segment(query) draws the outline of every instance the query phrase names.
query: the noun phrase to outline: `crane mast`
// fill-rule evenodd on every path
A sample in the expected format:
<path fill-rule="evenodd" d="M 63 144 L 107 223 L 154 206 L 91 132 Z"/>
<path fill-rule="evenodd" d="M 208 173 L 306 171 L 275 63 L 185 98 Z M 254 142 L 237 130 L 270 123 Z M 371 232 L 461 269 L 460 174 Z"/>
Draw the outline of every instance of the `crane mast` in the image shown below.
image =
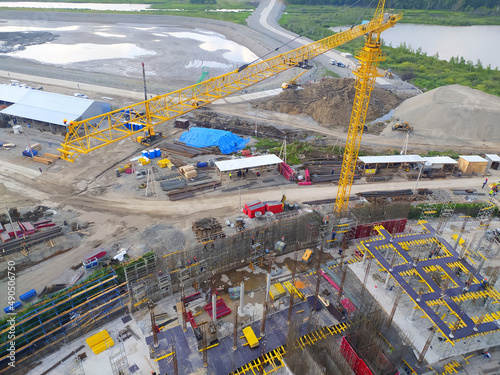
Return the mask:
<path fill-rule="evenodd" d="M 172 119 L 264 80 L 281 72 L 297 66 L 336 47 L 366 34 L 373 35 L 391 27 L 401 18 L 400 14 L 386 17 L 383 13 L 385 0 L 380 0 L 374 17 L 370 22 L 355 26 L 347 30 L 263 61 L 244 65 L 234 71 L 170 93 L 156 96 L 148 100 L 90 118 L 84 120 L 71 122 L 68 126 L 65 139 L 58 150 L 61 154 L 62 159 L 72 162 L 79 156 L 134 135 L 144 132 L 155 135 L 153 127 L 168 120 Z"/>
<path fill-rule="evenodd" d="M 347 210 L 351 188 L 356 169 L 358 155 L 371 93 L 374 87 L 375 81 L 377 76 L 382 76 L 378 72 L 378 66 L 381 61 L 385 60 L 385 56 L 380 49 L 380 30 L 367 34 L 364 48 L 356 54 L 356 58 L 359 60 L 358 69 L 352 73 L 356 76 L 355 89 L 355 96 L 350 120 L 343 158 L 342 167 L 339 180 L 334 211 L 339 219 Z"/>

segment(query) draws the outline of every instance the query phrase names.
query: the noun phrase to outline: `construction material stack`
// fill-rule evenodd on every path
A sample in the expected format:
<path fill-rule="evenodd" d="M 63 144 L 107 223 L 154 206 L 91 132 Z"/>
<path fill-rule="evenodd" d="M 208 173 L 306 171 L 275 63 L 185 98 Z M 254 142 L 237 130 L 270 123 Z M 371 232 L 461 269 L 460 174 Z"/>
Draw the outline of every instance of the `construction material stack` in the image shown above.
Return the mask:
<path fill-rule="evenodd" d="M 179 168 L 180 173 L 185 176 L 186 179 L 189 179 L 197 177 L 197 171 L 194 165 L 187 165 Z"/>

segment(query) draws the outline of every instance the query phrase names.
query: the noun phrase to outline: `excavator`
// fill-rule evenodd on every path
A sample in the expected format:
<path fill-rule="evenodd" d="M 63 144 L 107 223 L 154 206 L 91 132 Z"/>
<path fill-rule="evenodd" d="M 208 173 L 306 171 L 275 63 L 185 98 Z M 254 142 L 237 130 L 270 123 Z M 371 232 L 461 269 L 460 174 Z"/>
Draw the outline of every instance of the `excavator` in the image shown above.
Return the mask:
<path fill-rule="evenodd" d="M 299 68 L 305 69 L 304 70 L 290 80 L 286 82 L 282 83 L 281 88 L 285 90 L 288 89 L 294 89 L 300 86 L 299 82 L 298 84 L 298 79 L 303 75 L 309 71 L 313 66 L 314 65 L 309 64 L 307 60 L 298 65 L 298 69 Z"/>
<path fill-rule="evenodd" d="M 396 123 L 392 126 L 392 130 L 395 131 L 399 131 L 408 132 L 408 133 L 412 132 L 414 128 L 410 126 L 408 122 L 404 122 L 400 123 Z"/>
<path fill-rule="evenodd" d="M 158 134 L 153 131 L 155 126 L 239 91 L 289 69 L 303 65 L 307 61 L 356 38 L 364 36 L 366 45 L 355 55 L 359 62 L 353 73 L 356 78 L 355 85 L 355 95 L 338 187 L 334 211 L 340 218 L 347 210 L 363 130 L 370 97 L 377 77 L 379 63 L 386 58 L 380 48 L 381 43 L 380 36 L 382 32 L 394 26 L 402 18 L 402 14 L 389 14 L 384 11 L 385 0 L 379 0 L 373 18 L 369 21 L 290 51 L 267 59 L 242 65 L 234 71 L 217 77 L 210 78 L 199 83 L 167 94 L 159 95 L 124 108 L 79 121 L 75 121 L 68 126 L 65 140 L 58 149 L 62 159 L 73 162 L 80 156 L 139 133 L 149 131 L 140 141 L 145 142 Z M 125 117 L 127 109 L 135 115 Z M 132 126 L 132 123 L 140 125 Z"/>

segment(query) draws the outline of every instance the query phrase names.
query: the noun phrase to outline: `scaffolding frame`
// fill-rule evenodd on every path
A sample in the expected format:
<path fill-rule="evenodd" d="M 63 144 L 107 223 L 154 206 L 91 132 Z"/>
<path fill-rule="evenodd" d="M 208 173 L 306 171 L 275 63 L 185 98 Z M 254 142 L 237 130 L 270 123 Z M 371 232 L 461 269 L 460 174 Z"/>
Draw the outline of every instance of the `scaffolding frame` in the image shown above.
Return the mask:
<path fill-rule="evenodd" d="M 82 335 L 106 318 L 109 322 L 113 315 L 124 308 L 120 289 L 125 283 L 119 285 L 116 273 L 112 270 L 103 270 L 95 274 L 92 279 L 88 279 L 77 285 L 59 292 L 53 297 L 47 297 L 16 314 L 15 334 L 16 350 L 16 364 L 19 365 L 27 359 L 34 355 L 40 355 L 44 351 L 50 349 L 54 350 L 54 345 L 64 340 L 72 338 L 75 334 Z M 4 372 L 8 359 L 8 348 L 11 340 L 6 339 L 9 329 L 9 323 L 7 322 L 0 327 L 1 333 L 0 356 L 0 373 Z"/>
<path fill-rule="evenodd" d="M 130 375 L 129 369 L 129 365 L 128 361 L 127 356 L 123 342 L 118 345 L 114 345 L 119 349 L 117 350 L 108 349 L 108 356 L 112 370 L 112 375 Z"/>

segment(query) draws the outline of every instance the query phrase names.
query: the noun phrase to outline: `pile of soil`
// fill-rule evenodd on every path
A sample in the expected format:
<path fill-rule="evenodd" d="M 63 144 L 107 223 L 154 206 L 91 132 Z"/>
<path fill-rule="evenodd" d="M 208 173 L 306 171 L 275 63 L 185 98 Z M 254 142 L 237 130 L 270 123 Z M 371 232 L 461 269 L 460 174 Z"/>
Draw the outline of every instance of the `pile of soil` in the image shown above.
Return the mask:
<path fill-rule="evenodd" d="M 285 90 L 277 96 L 266 100 L 252 103 L 254 108 L 280 112 L 295 115 L 305 114 L 310 116 L 319 124 L 323 126 L 348 126 L 350 120 L 354 98 L 355 96 L 354 79 L 345 78 L 347 79 L 326 79 L 316 84 L 311 84 L 303 85 L 301 89 L 294 90 L 294 89 Z M 366 122 L 372 121 L 383 116 L 400 104 L 402 100 L 397 97 L 388 91 L 380 88 L 375 88 L 372 93 L 366 119 Z"/>
<path fill-rule="evenodd" d="M 201 111 L 194 111 L 192 115 L 194 119 L 192 122 L 194 126 L 208 128 L 230 131 L 241 136 L 255 136 L 255 121 L 250 121 L 232 116 L 226 116 L 207 110 Z M 311 132 L 301 130 L 286 128 L 279 129 L 276 126 L 259 123 L 258 132 L 260 137 L 275 139 L 283 139 L 286 137 L 289 141 L 302 140 L 311 135 Z"/>
<path fill-rule="evenodd" d="M 459 85 L 451 85 L 437 88 L 403 102 L 394 113 L 394 120 L 400 122 L 405 121 L 415 128 L 410 137 L 410 141 L 424 141 L 429 143 L 440 142 L 462 144 L 477 142 L 500 142 L 499 122 L 500 114 L 500 98 L 471 88 Z M 398 132 L 392 132 L 391 127 L 387 127 L 381 135 L 389 137 L 396 137 Z"/>

